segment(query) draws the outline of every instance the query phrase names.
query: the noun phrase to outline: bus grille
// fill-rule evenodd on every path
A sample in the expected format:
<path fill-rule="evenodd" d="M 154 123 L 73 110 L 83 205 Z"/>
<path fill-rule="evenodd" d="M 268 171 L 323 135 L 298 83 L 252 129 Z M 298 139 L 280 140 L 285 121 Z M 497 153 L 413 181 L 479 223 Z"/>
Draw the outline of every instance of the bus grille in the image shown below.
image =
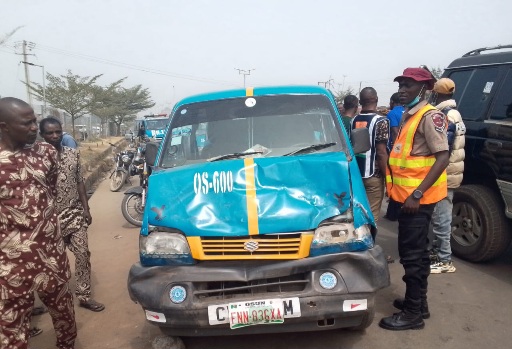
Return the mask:
<path fill-rule="evenodd" d="M 312 238 L 312 234 L 295 233 L 290 234 L 277 234 L 259 235 L 235 237 L 200 237 L 200 250 L 194 258 L 203 260 L 244 259 L 295 259 L 307 257 L 309 254 L 309 250 Z"/>

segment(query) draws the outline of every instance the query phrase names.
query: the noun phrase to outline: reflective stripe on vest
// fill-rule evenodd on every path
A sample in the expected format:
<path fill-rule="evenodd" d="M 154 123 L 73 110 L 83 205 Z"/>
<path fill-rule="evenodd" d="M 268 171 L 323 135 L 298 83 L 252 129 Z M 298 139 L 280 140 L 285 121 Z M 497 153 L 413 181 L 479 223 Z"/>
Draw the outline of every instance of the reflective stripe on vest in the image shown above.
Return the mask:
<path fill-rule="evenodd" d="M 432 167 L 436 160 L 434 155 L 424 156 L 414 156 L 410 154 L 413 146 L 414 136 L 417 130 L 419 124 L 425 113 L 436 108 L 427 104 L 407 120 L 400 130 L 390 154 L 386 176 L 386 185 L 388 194 L 393 200 L 403 203 L 422 182 Z M 447 180 L 446 171 L 443 172 L 433 185 L 425 192 L 420 200 L 420 204 L 428 204 L 435 203 L 446 197 L 447 193 Z"/>

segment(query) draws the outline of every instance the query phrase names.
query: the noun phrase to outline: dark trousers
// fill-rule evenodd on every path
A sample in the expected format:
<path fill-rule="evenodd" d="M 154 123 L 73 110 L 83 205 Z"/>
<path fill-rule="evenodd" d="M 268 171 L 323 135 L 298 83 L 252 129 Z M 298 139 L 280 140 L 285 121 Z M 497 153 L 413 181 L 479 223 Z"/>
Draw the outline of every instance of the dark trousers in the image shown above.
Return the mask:
<path fill-rule="evenodd" d="M 406 285 L 405 301 L 404 308 L 410 312 L 420 314 L 421 300 L 426 300 L 426 296 L 428 285 L 428 277 L 430 273 L 430 263 L 428 247 L 428 231 L 435 204 L 428 205 L 421 205 L 416 214 L 407 214 L 400 212 L 398 216 L 398 245 L 400 261 L 404 268 L 405 273 L 402 279 Z M 401 203 L 393 202 L 393 205 L 400 207 Z"/>

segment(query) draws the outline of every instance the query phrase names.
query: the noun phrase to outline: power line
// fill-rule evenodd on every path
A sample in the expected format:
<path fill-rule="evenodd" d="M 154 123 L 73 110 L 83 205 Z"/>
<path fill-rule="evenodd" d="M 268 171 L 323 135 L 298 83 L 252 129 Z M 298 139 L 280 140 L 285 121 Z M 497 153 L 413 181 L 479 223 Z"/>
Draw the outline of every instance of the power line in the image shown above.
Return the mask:
<path fill-rule="evenodd" d="M 116 61 L 106 59 L 84 54 L 39 44 L 34 44 L 36 50 L 39 50 L 70 57 L 82 59 L 124 68 L 134 70 L 165 76 L 208 83 L 213 83 L 225 85 L 234 86 L 235 84 L 231 82 L 203 77 L 199 77 L 185 74 L 181 74 L 162 70 L 139 66 L 127 63 Z"/>

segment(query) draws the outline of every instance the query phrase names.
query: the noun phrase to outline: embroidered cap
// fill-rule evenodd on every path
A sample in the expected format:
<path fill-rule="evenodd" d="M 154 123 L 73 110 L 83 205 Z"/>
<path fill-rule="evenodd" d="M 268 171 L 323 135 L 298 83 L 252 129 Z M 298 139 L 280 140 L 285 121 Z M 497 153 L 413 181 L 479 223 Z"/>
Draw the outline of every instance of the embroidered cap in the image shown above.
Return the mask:
<path fill-rule="evenodd" d="M 409 78 L 419 82 L 429 82 L 429 89 L 431 89 L 433 85 L 436 80 L 433 76 L 428 70 L 421 68 L 407 68 L 403 71 L 403 75 L 397 76 L 393 81 L 398 82 L 405 78 Z"/>

